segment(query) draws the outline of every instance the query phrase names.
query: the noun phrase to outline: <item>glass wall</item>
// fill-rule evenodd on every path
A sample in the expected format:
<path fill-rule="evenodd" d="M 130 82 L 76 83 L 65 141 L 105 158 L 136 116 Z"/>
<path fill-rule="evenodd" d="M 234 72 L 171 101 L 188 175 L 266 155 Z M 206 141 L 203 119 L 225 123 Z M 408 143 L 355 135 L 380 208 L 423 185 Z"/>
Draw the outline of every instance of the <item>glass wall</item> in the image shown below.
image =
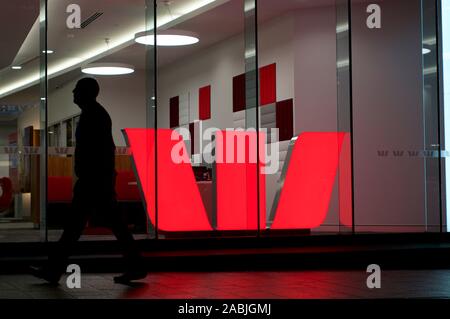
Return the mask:
<path fill-rule="evenodd" d="M 354 151 L 354 207 L 356 232 L 411 232 L 440 231 L 440 221 L 439 120 L 439 110 L 437 96 L 436 12 L 435 1 L 397 0 L 399 1 L 386 1 L 367 10 L 372 1 L 352 1 L 351 37 L 352 41 L 352 96 Z M 376 23 L 379 15 L 380 23 Z"/>
<path fill-rule="evenodd" d="M 425 230 L 429 232 L 437 232 L 445 230 L 445 222 L 442 200 L 442 189 L 445 185 L 442 182 L 442 170 L 441 166 L 445 163 L 442 160 L 442 144 L 440 104 L 439 74 L 438 70 L 439 60 L 439 49 L 437 45 L 438 31 L 438 13 L 439 11 L 438 2 L 430 0 L 422 1 L 422 64 L 423 92 L 424 141 L 425 147 L 425 165 L 426 175 L 425 188 L 426 204 L 425 208 L 426 220 Z"/>
<path fill-rule="evenodd" d="M 157 40 L 158 62 L 157 80 L 158 86 L 157 97 L 158 157 L 157 176 L 157 224 L 160 238 L 174 236 L 178 233 L 200 232 L 195 236 L 235 234 L 255 236 L 266 221 L 259 221 L 257 162 L 258 138 L 257 133 L 257 91 L 255 1 L 234 0 L 230 1 L 191 1 L 190 8 L 182 2 L 158 6 L 157 18 L 158 22 Z M 169 41 L 177 38 L 187 41 L 183 44 Z"/>
<path fill-rule="evenodd" d="M 446 191 L 450 186 L 450 157 L 448 151 L 450 148 L 450 69 L 450 1 L 446 0 L 442 0 L 440 4 L 439 11 L 440 15 L 439 24 L 441 27 L 441 31 L 437 39 L 441 43 L 439 55 L 440 55 L 439 63 L 440 67 L 436 69 L 439 71 L 440 89 L 441 109 L 443 113 L 441 117 L 441 123 L 443 123 L 442 137 L 442 141 L 445 159 L 445 164 L 442 170 L 444 188 L 442 192 L 443 196 L 443 205 L 445 208 L 445 213 L 442 218 L 445 226 L 444 231 L 449 231 L 450 227 L 448 223 L 450 211 L 450 200 Z"/>
<path fill-rule="evenodd" d="M 45 117 L 45 68 L 41 69 L 45 62 L 45 56 L 41 53 L 45 45 L 45 1 L 33 0 L 19 0 L 15 1 L 2 2 L 0 12 L 0 27 L 3 31 L 0 37 L 2 52 L 0 56 L 0 241 L 34 241 L 45 240 L 45 225 L 45 213 L 43 205 L 45 196 L 45 184 L 41 182 L 45 180 L 45 158 L 42 157 L 45 147 L 44 121 Z"/>
<path fill-rule="evenodd" d="M 258 5 L 258 33 L 260 84 L 260 128 L 278 131 L 277 136 L 272 136 L 266 145 L 276 164 L 272 172 L 266 175 L 265 194 L 266 201 L 267 223 L 271 231 L 295 229 L 302 229 L 312 233 L 334 233 L 352 229 L 351 166 L 349 76 L 348 6 L 346 1 L 299 1 L 287 0 L 279 1 L 259 0 Z"/>
<path fill-rule="evenodd" d="M 447 1 L 438 2 L 431 0 L 394 0 L 377 3 L 367 0 L 190 0 L 168 1 L 140 0 L 80 0 L 75 4 L 68 0 L 20 0 L 1 5 L 4 27 L 15 31 L 1 36 L 3 52 L 0 58 L 0 240 L 55 240 L 71 207 L 73 185 L 77 179 L 74 170 L 74 156 L 81 110 L 74 101 L 73 91 L 80 78 L 94 77 L 100 85 L 99 101 L 111 118 L 113 139 L 115 144 L 116 194 L 129 226 L 139 238 L 302 235 L 306 234 L 435 232 L 446 231 L 446 187 L 448 165 L 441 161 L 447 140 L 446 83 Z M 83 239 L 112 238 L 100 216 L 90 220 Z M 98 160 L 101 143 L 89 151 L 92 175 L 105 164 Z M 20 14 L 20 21 L 8 18 Z M 442 35 L 437 35 L 442 21 Z"/>
<path fill-rule="evenodd" d="M 140 42 L 148 46 L 157 46 L 156 131 L 150 123 L 147 132 L 130 131 L 128 136 L 141 182 L 151 224 L 156 226 L 159 238 L 178 236 L 270 235 L 290 231 L 300 234 L 312 232 L 322 233 L 352 230 L 351 130 L 350 109 L 348 10 L 347 3 L 331 1 L 298 3 L 294 1 L 235 1 L 192 2 L 190 7 L 183 3 L 164 3 L 158 6 L 156 40 L 150 28 Z M 141 153 L 143 139 L 150 151 Z"/>
<path fill-rule="evenodd" d="M 150 76 L 147 65 L 147 48 L 135 42 L 135 34 L 146 30 L 147 22 L 146 0 L 124 1 L 118 0 L 98 1 L 80 0 L 74 6 L 73 1 L 49 0 L 48 5 L 48 82 L 48 185 L 47 224 L 51 240 L 58 238 L 67 215 L 70 211 L 73 186 L 77 179 L 74 169 L 74 153 L 77 140 L 77 130 L 82 110 L 77 104 L 73 92 L 79 80 L 88 77 L 95 78 L 100 86 L 100 91 L 97 100 L 109 114 L 112 124 L 112 134 L 116 149 L 115 159 L 116 179 L 115 189 L 119 206 L 129 226 L 138 237 L 147 238 L 148 223 L 132 161 L 123 130 L 129 128 L 146 128 L 148 108 L 147 97 L 148 93 L 147 80 Z M 105 163 L 98 161 L 102 156 L 102 141 L 97 138 L 102 128 L 93 125 L 89 127 L 88 137 L 94 146 L 89 148 L 89 154 L 83 154 L 85 162 L 87 156 L 90 167 L 85 168 L 92 173 L 92 179 L 95 183 L 97 173 Z M 112 239 L 104 219 L 98 211 L 89 222 L 82 240 L 93 239 Z"/>

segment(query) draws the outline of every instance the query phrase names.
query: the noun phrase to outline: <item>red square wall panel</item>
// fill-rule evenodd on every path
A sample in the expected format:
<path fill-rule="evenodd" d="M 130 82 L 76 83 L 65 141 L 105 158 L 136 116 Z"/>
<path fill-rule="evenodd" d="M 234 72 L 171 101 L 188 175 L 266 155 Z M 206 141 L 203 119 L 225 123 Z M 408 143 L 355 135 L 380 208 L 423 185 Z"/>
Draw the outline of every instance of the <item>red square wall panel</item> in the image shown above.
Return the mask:
<path fill-rule="evenodd" d="M 293 99 L 289 99 L 276 103 L 276 126 L 279 130 L 279 141 L 290 140 L 293 136 Z"/>
<path fill-rule="evenodd" d="M 241 111 L 245 109 L 245 74 L 240 74 L 240 75 L 233 77 L 233 112 L 236 112 Z"/>
<path fill-rule="evenodd" d="M 261 67 L 259 72 L 260 80 L 260 104 L 261 106 L 277 102 L 276 101 L 276 63 Z"/>
<path fill-rule="evenodd" d="M 179 96 L 175 96 L 177 97 L 172 97 L 170 100 L 170 126 L 171 128 L 178 127 L 179 125 Z"/>
<path fill-rule="evenodd" d="M 199 89 L 199 119 L 202 120 L 207 120 L 211 118 L 211 86 L 209 85 L 210 86 L 206 86 Z"/>

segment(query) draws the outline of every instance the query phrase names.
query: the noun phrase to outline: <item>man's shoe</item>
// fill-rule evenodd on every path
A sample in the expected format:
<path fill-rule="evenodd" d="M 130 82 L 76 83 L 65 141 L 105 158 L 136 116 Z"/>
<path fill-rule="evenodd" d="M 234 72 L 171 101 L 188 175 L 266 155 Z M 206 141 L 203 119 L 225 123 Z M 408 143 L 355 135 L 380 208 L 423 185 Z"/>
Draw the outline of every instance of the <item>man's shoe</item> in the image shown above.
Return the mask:
<path fill-rule="evenodd" d="M 46 280 L 48 282 L 53 285 L 58 285 L 61 275 L 57 274 L 54 272 L 49 271 L 46 267 L 39 267 L 29 266 L 30 274 L 40 279 Z"/>
<path fill-rule="evenodd" d="M 114 282 L 116 283 L 127 284 L 131 282 L 131 281 L 143 279 L 147 276 L 147 272 L 145 271 L 128 271 L 123 274 L 119 276 L 114 277 Z"/>

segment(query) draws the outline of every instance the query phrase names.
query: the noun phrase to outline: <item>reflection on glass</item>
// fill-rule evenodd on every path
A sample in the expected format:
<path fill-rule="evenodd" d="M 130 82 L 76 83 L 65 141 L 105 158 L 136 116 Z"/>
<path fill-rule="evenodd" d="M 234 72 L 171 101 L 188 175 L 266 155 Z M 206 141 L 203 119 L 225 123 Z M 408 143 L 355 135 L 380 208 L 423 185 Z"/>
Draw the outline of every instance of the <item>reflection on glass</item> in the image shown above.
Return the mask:
<path fill-rule="evenodd" d="M 438 84 L 439 86 L 437 67 L 438 58 L 436 25 L 437 21 L 437 5 L 436 1 L 430 0 L 424 0 L 422 3 L 422 58 L 423 80 L 423 135 L 425 155 L 425 161 L 424 166 L 425 174 L 424 179 L 425 189 L 424 189 L 426 201 L 425 208 L 425 231 L 430 232 L 440 232 L 442 225 L 441 214 L 442 210 L 441 199 L 441 191 L 440 146 L 439 125 L 440 127 L 439 109 Z"/>
<path fill-rule="evenodd" d="M 105 106 L 112 119 L 113 138 L 116 146 L 117 194 L 130 228 L 148 238 L 192 235 L 263 235 L 308 233 L 438 231 L 447 221 L 441 214 L 441 179 L 448 180 L 439 164 L 440 151 L 447 140 L 439 136 L 440 121 L 448 123 L 445 102 L 443 119 L 439 118 L 438 40 L 436 26 L 436 0 L 382 2 L 383 24 L 395 27 L 375 30 L 366 27 L 367 1 L 327 0 L 303 0 L 162 1 L 157 8 L 154 0 L 110 0 L 104 8 L 90 0 L 78 0 L 80 24 L 67 22 L 67 2 L 58 0 L 18 0 L 1 6 L 0 15 L 17 34 L 4 48 L 0 62 L 0 228 L 49 228 L 50 239 L 56 239 L 72 198 L 72 187 L 75 182 L 73 156 L 81 110 L 73 103 L 74 84 L 83 77 L 95 77 L 100 84 L 99 102 Z M 444 102 L 447 98 L 448 48 L 447 41 L 449 5 L 447 0 L 442 3 Z M 94 235 L 106 234 L 102 228 L 90 223 L 87 232 Z M 20 22 L 10 19 L 19 13 Z M 47 160 L 39 156 L 47 150 Z"/>
<path fill-rule="evenodd" d="M 74 153 L 81 110 L 74 102 L 73 91 L 77 82 L 82 78 L 91 77 L 96 79 L 100 87 L 98 102 L 105 107 L 112 120 L 112 133 L 115 145 L 116 192 L 119 206 L 130 229 L 136 234 L 143 234 L 146 238 L 147 228 L 147 219 L 132 161 L 122 130 L 128 128 L 146 128 L 146 96 L 148 89 L 146 85 L 147 71 L 146 48 L 134 42 L 134 34 L 146 29 L 146 0 L 140 0 L 129 2 L 118 0 L 109 1 L 107 6 L 100 6 L 96 1 L 84 0 L 76 1 L 81 13 L 80 26 L 68 22 L 69 13 L 61 15 L 61 12 L 66 13 L 68 3 L 56 0 L 48 0 L 48 35 L 47 48 L 54 53 L 47 54 L 49 79 L 47 105 L 48 129 L 55 132 L 49 137 L 48 160 L 48 216 L 47 220 L 51 240 L 58 238 L 73 197 L 72 188 L 77 179 L 74 173 Z M 106 235 L 100 238 L 112 239 L 111 233 L 100 218 L 87 223 L 86 236 Z M 135 72 L 118 72 L 125 66 Z M 98 156 L 94 148 L 90 155 L 93 160 Z M 95 139 L 96 132 L 92 131 L 92 138 Z"/>
<path fill-rule="evenodd" d="M 443 148 L 447 153 L 450 149 L 450 40 L 450 0 L 443 0 L 441 4 L 442 40 L 442 67 L 443 108 L 444 136 L 445 147 Z M 446 192 L 445 200 L 446 206 L 445 208 L 446 214 L 443 219 L 446 226 L 446 232 L 450 231 L 450 225 L 448 222 L 450 219 L 450 202 L 449 193 Z M 445 162 L 445 188 L 447 191 L 450 187 L 450 157 L 446 153 Z"/>
<path fill-rule="evenodd" d="M 39 87 L 40 71 L 40 48 L 39 37 L 42 30 L 39 29 L 40 1 L 36 0 L 29 1 L 19 0 L 0 4 L 0 19 L 11 32 L 3 32 L 0 36 L 2 44 L 2 55 L 0 59 L 0 234 L 0 241 L 40 241 L 39 228 L 46 228 L 42 222 L 46 212 L 42 210 L 40 192 L 41 188 L 40 177 L 42 173 L 40 165 L 41 140 L 42 132 L 40 103 L 43 97 L 40 93 Z M 23 86 L 24 78 L 30 85 Z"/>
<path fill-rule="evenodd" d="M 73 141 L 73 136 L 74 134 L 72 124 L 72 119 L 64 122 L 66 129 L 66 146 L 74 146 Z"/>
<path fill-rule="evenodd" d="M 249 40 L 255 42 L 255 18 L 244 10 L 251 1 L 210 2 L 200 10 L 194 10 L 187 19 L 174 20 L 170 25 L 162 22 L 172 20 L 182 12 L 175 2 L 158 7 L 158 30 L 157 34 L 158 68 L 157 116 L 158 120 L 158 152 L 163 157 L 158 164 L 158 189 L 157 212 L 159 235 L 169 237 L 179 232 L 188 233 L 193 231 L 242 233 L 255 236 L 259 227 L 258 222 L 256 161 L 251 162 L 250 158 L 256 158 L 256 100 L 257 84 L 255 76 L 256 62 L 256 52 L 247 50 Z M 165 35 L 194 35 L 199 42 L 167 46 L 162 41 Z M 178 145 L 180 151 L 177 155 L 183 163 L 176 166 L 172 164 L 170 150 Z M 246 65 L 246 57 L 253 57 L 254 66 Z M 253 129 L 253 132 L 231 132 L 237 129 Z M 241 163 L 236 162 L 232 155 L 244 157 Z M 171 132 L 175 132 L 175 141 L 171 141 Z M 243 140 L 243 145 L 232 144 Z M 230 149 L 237 151 L 233 155 Z"/>
<path fill-rule="evenodd" d="M 259 118 L 260 129 L 277 132 L 268 136 L 266 149 L 276 160 L 276 169 L 273 173 L 265 175 L 265 194 L 267 225 L 270 234 L 289 230 L 293 233 L 317 233 L 347 231 L 352 227 L 350 145 L 349 58 L 347 1 L 300 1 L 286 0 L 279 1 L 259 0 L 258 5 Z"/>
<path fill-rule="evenodd" d="M 383 2 L 381 6 L 382 12 L 391 12 L 383 15 L 382 26 L 392 26 L 375 30 L 367 28 L 364 22 L 367 18 L 365 2 L 352 1 L 352 66 L 354 174 L 355 223 L 357 232 L 419 232 L 439 230 L 439 155 L 438 116 L 436 74 L 436 58 L 435 1 L 417 1 L 399 0 Z"/>

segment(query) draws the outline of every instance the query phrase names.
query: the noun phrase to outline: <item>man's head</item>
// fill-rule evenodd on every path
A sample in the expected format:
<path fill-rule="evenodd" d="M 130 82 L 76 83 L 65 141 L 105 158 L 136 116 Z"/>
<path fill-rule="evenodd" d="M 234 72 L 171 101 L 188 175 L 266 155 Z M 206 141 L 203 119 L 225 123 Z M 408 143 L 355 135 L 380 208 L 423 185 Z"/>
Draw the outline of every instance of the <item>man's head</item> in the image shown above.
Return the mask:
<path fill-rule="evenodd" d="M 82 110 L 84 106 L 90 103 L 95 102 L 97 97 L 99 93 L 99 86 L 97 81 L 93 78 L 83 78 L 77 82 L 76 86 L 73 91 L 74 101 Z"/>

